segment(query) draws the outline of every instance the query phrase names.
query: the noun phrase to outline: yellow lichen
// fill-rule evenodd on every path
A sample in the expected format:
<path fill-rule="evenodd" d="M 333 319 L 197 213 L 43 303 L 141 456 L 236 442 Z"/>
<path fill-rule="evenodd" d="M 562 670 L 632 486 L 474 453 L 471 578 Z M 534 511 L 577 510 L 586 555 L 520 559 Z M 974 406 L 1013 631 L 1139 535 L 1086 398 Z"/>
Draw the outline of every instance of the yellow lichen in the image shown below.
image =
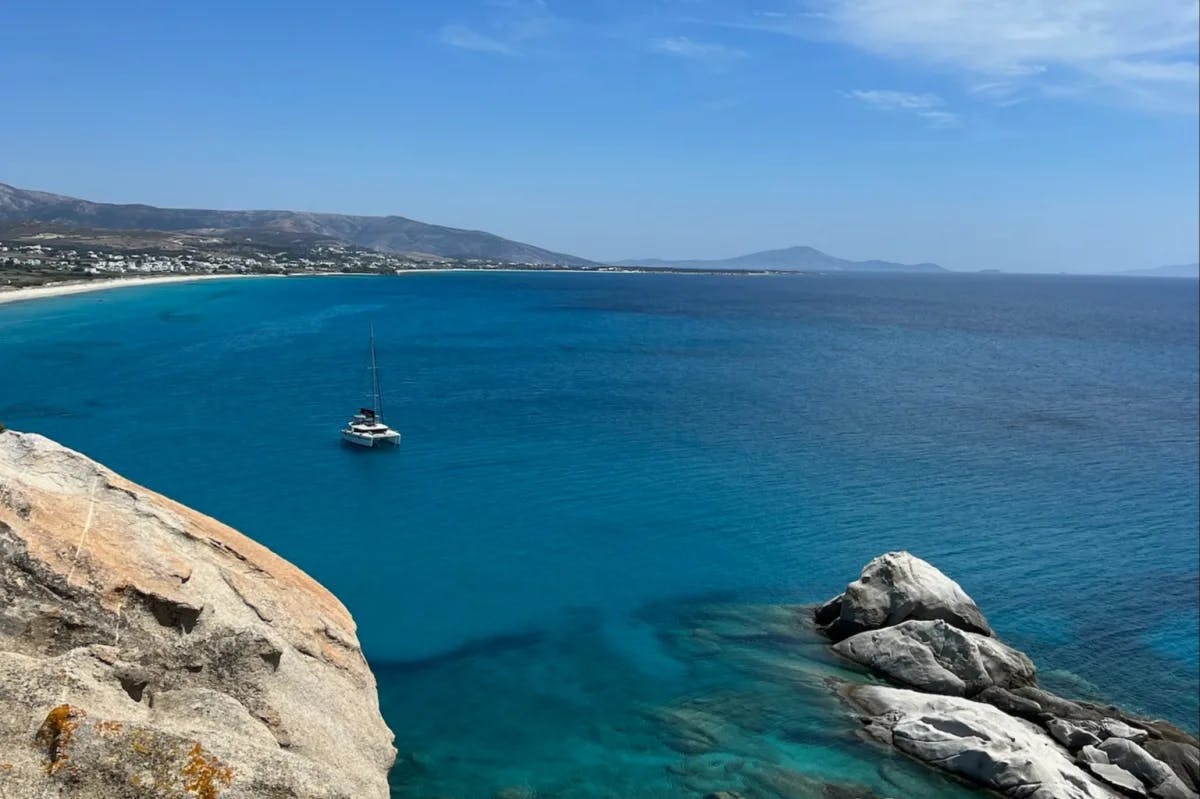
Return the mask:
<path fill-rule="evenodd" d="M 137 754 L 145 756 L 149 755 L 153 752 L 151 739 L 143 730 L 135 729 L 130 736 L 130 748 Z"/>
<path fill-rule="evenodd" d="M 221 789 L 229 786 L 232 781 L 233 769 L 223 765 L 218 758 L 205 752 L 200 743 L 195 743 L 189 752 L 188 761 L 182 772 L 185 779 L 185 790 L 201 799 L 217 799 Z"/>
<path fill-rule="evenodd" d="M 124 726 L 121 722 L 108 720 L 98 722 L 93 726 L 98 733 L 104 734 L 113 733 L 118 733 L 122 731 Z"/>
<path fill-rule="evenodd" d="M 87 716 L 85 712 L 68 704 L 63 704 L 50 711 L 36 734 L 36 742 L 47 750 L 49 760 L 45 768 L 47 774 L 53 775 L 64 766 L 68 759 L 68 750 L 71 739 L 81 720 Z"/>

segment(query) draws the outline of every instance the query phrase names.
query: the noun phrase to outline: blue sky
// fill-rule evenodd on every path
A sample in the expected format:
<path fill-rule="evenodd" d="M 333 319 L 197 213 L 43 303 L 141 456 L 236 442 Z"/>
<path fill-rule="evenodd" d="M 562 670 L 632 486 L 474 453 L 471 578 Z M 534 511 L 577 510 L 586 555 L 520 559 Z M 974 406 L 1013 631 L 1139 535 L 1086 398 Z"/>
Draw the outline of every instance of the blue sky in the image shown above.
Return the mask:
<path fill-rule="evenodd" d="M 107 201 L 226 208 L 270 207 L 401 216 L 495 233 L 588 258 L 717 257 L 804 243 L 844 257 L 934 262 L 961 269 L 1097 271 L 1192 261 L 1198 258 L 1197 0 L 1010 0 L 765 0 L 761 3 L 718 0 L 448 0 L 444 2 L 54 2 L 10 0 L 0 12 L 0 182 Z"/>

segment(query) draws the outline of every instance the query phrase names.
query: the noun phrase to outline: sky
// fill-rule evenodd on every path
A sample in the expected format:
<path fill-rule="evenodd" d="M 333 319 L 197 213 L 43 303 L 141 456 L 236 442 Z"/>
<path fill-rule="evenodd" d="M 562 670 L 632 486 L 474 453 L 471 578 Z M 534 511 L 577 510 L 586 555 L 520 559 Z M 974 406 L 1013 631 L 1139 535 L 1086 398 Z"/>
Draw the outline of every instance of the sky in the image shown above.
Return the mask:
<path fill-rule="evenodd" d="M 475 229 L 594 259 L 726 257 L 776 247 L 805 244 L 845 258 L 935 262 L 951 268 L 1023 271 L 1105 271 L 1198 261 L 1198 40 L 1200 0 L 469 0 L 366 2 L 175 2 L 5 0 L 0 15 L 0 182 L 97 200 L 182 207 L 277 208 L 401 216 Z"/>

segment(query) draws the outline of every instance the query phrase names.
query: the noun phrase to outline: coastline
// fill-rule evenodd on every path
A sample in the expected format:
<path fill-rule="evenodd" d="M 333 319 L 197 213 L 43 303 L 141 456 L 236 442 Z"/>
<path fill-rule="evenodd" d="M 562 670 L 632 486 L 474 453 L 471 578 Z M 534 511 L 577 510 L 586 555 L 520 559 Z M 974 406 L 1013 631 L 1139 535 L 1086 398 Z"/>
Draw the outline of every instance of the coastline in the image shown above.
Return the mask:
<path fill-rule="evenodd" d="M 209 274 L 106 278 L 80 282 L 71 281 L 13 289 L 0 290 L 0 305 L 128 287 L 213 280 L 248 278 L 305 277 L 389 277 L 393 275 L 370 272 L 301 272 L 285 274 Z M 771 273 L 748 271 L 744 273 L 710 272 L 695 270 L 670 271 L 666 270 L 612 269 L 541 269 L 448 267 L 441 268 L 406 269 L 397 272 L 393 276 L 430 273 L 474 273 L 497 272 L 513 273 L 530 272 L 546 272 L 580 274 L 678 274 L 756 276 L 767 274 L 792 274 L 801 275 L 805 273 Z"/>
<path fill-rule="evenodd" d="M 0 305 L 12 303 L 94 292 L 118 288 L 211 280 L 263 277 L 273 277 L 272 275 L 216 274 L 198 274 L 196 275 L 179 275 L 101 279 L 82 282 L 65 282 L 60 284 L 44 285 L 0 291 Z"/>
<path fill-rule="evenodd" d="M 721 271 L 624 267 L 620 268 L 567 268 L 543 269 L 460 267 L 431 267 L 406 269 L 391 273 L 367 272 L 299 272 L 283 274 L 204 274 L 137 277 L 101 278 L 87 281 L 71 281 L 11 289 L 0 289 L 0 305 L 128 287 L 227 279 L 281 277 L 385 277 L 418 274 L 479 273 L 497 272 L 506 273 L 540 272 L 582 274 L 702 275 L 709 276 L 754 277 L 772 276 L 809 277 L 824 275 L 867 274 L 851 272 L 815 272 L 772 270 Z M 1093 275 L 1089 274 L 1067 275 L 1039 275 L 1035 273 L 1010 273 L 1024 276 L 1069 277 L 1145 277 L 1126 275 Z M 955 273 L 968 276 L 976 273 Z M 1178 278 L 1189 281 L 1196 278 Z"/>

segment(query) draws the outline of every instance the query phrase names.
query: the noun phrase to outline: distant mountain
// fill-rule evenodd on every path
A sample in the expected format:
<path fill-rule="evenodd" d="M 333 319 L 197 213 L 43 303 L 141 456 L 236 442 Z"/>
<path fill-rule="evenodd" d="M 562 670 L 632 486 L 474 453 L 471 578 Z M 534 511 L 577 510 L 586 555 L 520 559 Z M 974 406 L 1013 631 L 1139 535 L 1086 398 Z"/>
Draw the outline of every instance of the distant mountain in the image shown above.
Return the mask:
<path fill-rule="evenodd" d="M 196 209 L 170 209 L 137 204 L 131 205 L 99 203 L 49 193 L 24 190 L 0 183 L 0 223 L 35 222 L 99 229 L 177 231 L 280 244 L 290 237 L 305 241 L 324 238 L 391 253 L 422 253 L 457 259 L 478 258 L 514 262 L 576 266 L 592 265 L 591 261 L 509 240 L 489 233 L 428 224 L 397 216 L 378 217 L 274 210 L 231 211 Z"/>
<path fill-rule="evenodd" d="M 1123 275 L 1136 276 L 1181 277 L 1200 278 L 1200 263 L 1171 265 L 1133 270 L 1128 270 L 1118 273 Z"/>
<path fill-rule="evenodd" d="M 879 260 L 853 261 L 832 256 L 808 246 L 795 246 L 788 248 L 759 252 L 726 259 L 698 260 L 635 259 L 618 262 L 619 266 L 667 267 L 689 269 L 740 270 L 777 270 L 823 272 L 921 272 L 932 273 L 948 271 L 934 263 L 904 264 Z"/>

